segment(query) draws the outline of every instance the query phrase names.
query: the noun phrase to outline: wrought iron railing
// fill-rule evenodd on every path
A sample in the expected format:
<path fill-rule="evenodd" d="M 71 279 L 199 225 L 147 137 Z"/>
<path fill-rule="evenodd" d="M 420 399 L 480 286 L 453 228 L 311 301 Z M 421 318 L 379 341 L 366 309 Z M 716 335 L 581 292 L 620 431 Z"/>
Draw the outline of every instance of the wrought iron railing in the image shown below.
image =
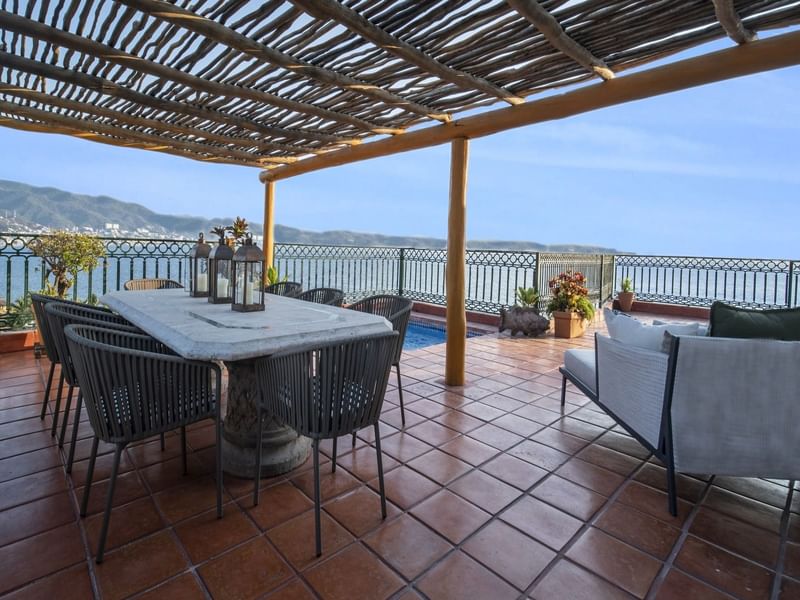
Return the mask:
<path fill-rule="evenodd" d="M 748 307 L 771 308 L 798 306 L 798 288 L 800 284 L 800 261 L 775 259 L 712 258 L 696 257 L 619 255 L 615 259 L 615 289 L 619 289 L 623 278 L 630 277 L 638 300 L 697 306 L 709 306 L 717 299 L 731 304 Z"/>

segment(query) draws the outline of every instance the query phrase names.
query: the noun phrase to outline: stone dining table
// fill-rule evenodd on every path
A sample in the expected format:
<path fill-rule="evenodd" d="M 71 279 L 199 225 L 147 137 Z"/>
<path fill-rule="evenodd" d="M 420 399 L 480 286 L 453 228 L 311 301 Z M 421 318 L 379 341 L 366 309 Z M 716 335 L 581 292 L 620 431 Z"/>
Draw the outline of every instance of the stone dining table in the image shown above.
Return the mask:
<path fill-rule="evenodd" d="M 257 429 L 256 402 L 258 391 L 254 367 L 256 359 L 279 352 L 306 349 L 330 342 L 344 341 L 358 336 L 391 331 L 392 325 L 381 316 L 267 294 L 265 312 L 233 313 L 229 304 L 211 304 L 204 298 L 192 298 L 185 289 L 156 290 L 110 292 L 99 300 L 186 359 L 223 362 L 228 372 L 227 405 L 223 430 L 223 469 L 231 475 L 248 478 L 254 477 Z M 307 458 L 311 441 L 267 415 L 263 437 L 262 476 L 276 475 L 293 469 Z"/>

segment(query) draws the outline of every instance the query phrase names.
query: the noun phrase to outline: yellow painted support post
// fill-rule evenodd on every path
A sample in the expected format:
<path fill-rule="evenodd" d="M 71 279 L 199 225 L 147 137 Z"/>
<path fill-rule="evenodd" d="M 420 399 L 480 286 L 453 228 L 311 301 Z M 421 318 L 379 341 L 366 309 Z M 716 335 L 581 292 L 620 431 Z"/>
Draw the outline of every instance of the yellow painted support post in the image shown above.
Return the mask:
<path fill-rule="evenodd" d="M 265 185 L 264 219 L 263 251 L 266 268 L 273 266 L 274 254 L 274 211 L 275 181 L 268 181 Z"/>
<path fill-rule="evenodd" d="M 468 138 L 457 138 L 451 141 L 451 166 L 446 275 L 447 317 L 445 384 L 453 386 L 463 386 L 465 381 L 466 321 L 465 299 L 466 229 L 466 198 L 468 163 Z"/>

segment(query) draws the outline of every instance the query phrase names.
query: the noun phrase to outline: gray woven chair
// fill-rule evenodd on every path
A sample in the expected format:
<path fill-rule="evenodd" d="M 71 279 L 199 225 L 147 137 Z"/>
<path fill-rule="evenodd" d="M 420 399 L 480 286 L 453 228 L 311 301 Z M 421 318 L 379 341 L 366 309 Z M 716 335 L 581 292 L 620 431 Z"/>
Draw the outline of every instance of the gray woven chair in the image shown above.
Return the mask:
<path fill-rule="evenodd" d="M 161 289 L 180 289 L 185 287 L 179 283 L 173 280 L 161 278 L 146 278 L 142 279 L 133 279 L 125 282 L 124 289 L 130 291 L 154 290 Z"/>
<path fill-rule="evenodd" d="M 264 289 L 265 293 L 270 294 L 284 296 L 292 298 L 295 298 L 302 293 L 302 284 L 295 282 L 286 281 L 273 284 Z"/>
<path fill-rule="evenodd" d="M 130 443 L 180 428 L 184 442 L 184 473 L 186 469 L 185 426 L 209 418 L 216 420 L 216 475 L 217 517 L 223 516 L 222 497 L 221 425 L 220 410 L 221 369 L 212 362 L 191 361 L 164 352 L 164 345 L 149 336 L 81 325 L 68 325 L 65 331 L 77 378 L 85 399 L 86 408 L 94 434 L 92 449 L 80 513 L 86 514 L 98 448 L 100 440 L 115 446 L 114 459 L 98 547 L 97 564 L 102 562 L 122 450 Z"/>
<path fill-rule="evenodd" d="M 259 430 L 257 438 L 254 504 L 258 505 L 261 467 L 262 437 L 265 411 L 269 411 L 279 421 L 292 428 L 300 435 L 312 438 L 315 491 L 316 555 L 321 556 L 320 511 L 319 445 L 320 439 L 334 439 L 338 437 L 372 425 L 374 429 L 381 500 L 382 517 L 387 517 L 378 419 L 381 411 L 392 361 L 399 336 L 395 331 L 332 344 L 309 350 L 276 354 L 256 361 L 256 370 L 260 399 L 257 412 Z"/>
<path fill-rule="evenodd" d="M 44 307 L 51 302 L 58 302 L 66 305 L 90 308 L 107 313 L 112 313 L 108 308 L 61 299 L 53 296 L 35 293 L 31 293 L 32 306 L 40 337 L 45 348 L 47 356 L 50 361 L 50 367 L 41 409 L 40 418 L 44 420 L 50 395 L 56 365 L 60 364 L 56 347 L 49 326 Z M 63 392 L 64 374 L 62 371 L 59 379 L 57 395 L 57 405 L 59 404 Z"/>
<path fill-rule="evenodd" d="M 63 448 L 74 390 L 78 383 L 64 332 L 66 326 L 72 324 L 92 325 L 116 329 L 130 333 L 141 333 L 141 331 L 131 325 L 121 317 L 107 311 L 99 311 L 84 305 L 70 304 L 52 301 L 45 304 L 44 309 L 49 334 L 61 367 L 61 377 L 69 385 L 63 414 L 59 439 L 59 448 Z M 71 443 L 66 470 L 71 473 L 82 405 L 82 391 L 79 387 L 73 421 Z M 59 390 L 54 411 L 51 435 L 55 436 L 61 395 Z"/>
<path fill-rule="evenodd" d="M 388 320 L 399 334 L 399 341 L 391 364 L 396 368 L 398 392 L 401 412 L 401 424 L 405 426 L 405 420 L 400 369 L 400 361 L 405 337 L 413 304 L 413 300 L 393 295 L 375 295 L 356 302 L 347 307 L 350 309 L 382 316 Z M 353 446 L 356 440 L 353 436 Z"/>
<path fill-rule="evenodd" d="M 314 288 L 298 295 L 297 299 L 320 304 L 341 307 L 344 299 L 344 292 L 341 290 L 333 288 Z"/>

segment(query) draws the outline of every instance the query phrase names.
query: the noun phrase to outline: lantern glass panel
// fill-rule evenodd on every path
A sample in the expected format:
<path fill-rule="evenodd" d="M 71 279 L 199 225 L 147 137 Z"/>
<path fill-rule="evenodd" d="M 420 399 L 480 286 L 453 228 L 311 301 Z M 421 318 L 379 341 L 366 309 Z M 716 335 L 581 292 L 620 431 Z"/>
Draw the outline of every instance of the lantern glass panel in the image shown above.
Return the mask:
<path fill-rule="evenodd" d="M 209 293 L 209 288 L 208 259 L 210 252 L 210 246 L 204 242 L 203 234 L 201 232 L 197 243 L 191 250 L 189 256 L 189 265 L 190 269 L 189 278 L 189 287 L 190 295 L 194 297 L 206 297 Z"/>
<path fill-rule="evenodd" d="M 209 302 L 214 303 L 231 303 L 233 292 L 232 277 L 232 265 L 231 260 L 233 256 L 233 250 L 225 244 L 224 240 L 221 240 L 219 245 L 215 246 L 210 255 L 209 278 Z"/>

